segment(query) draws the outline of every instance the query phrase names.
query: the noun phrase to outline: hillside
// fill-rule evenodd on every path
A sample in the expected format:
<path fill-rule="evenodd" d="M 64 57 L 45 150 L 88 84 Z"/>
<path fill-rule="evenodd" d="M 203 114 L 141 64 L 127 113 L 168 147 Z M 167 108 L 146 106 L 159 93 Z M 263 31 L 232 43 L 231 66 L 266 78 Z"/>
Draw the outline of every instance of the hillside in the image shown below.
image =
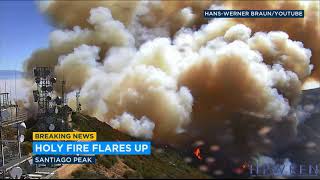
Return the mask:
<path fill-rule="evenodd" d="M 145 178 L 197 178 L 211 178 L 197 169 L 190 166 L 184 161 L 182 156 L 174 149 L 167 147 L 157 147 L 153 145 L 152 150 L 152 156 L 97 156 L 97 163 L 94 165 L 87 165 L 79 166 L 69 175 L 73 178 Z M 96 119 L 80 114 L 73 114 L 72 116 L 74 128 L 79 131 L 97 131 L 97 141 L 123 141 L 138 140 L 115 130 L 105 123 L 101 122 Z"/>

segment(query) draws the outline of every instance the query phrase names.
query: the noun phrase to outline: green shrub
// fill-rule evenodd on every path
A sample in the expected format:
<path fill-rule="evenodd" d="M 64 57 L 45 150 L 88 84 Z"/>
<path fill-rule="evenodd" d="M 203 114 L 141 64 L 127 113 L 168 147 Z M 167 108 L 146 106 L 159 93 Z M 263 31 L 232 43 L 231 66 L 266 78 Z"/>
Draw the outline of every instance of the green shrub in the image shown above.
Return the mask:
<path fill-rule="evenodd" d="M 107 168 L 111 168 L 117 161 L 117 158 L 114 156 L 98 156 L 97 158 L 97 162 Z"/>

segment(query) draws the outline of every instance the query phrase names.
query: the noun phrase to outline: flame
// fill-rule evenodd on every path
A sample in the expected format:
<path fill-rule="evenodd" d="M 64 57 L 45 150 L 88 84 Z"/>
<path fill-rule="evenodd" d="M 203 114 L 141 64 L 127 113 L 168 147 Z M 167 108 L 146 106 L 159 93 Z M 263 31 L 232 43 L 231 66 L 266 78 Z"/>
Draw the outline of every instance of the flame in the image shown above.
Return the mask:
<path fill-rule="evenodd" d="M 198 147 L 193 151 L 195 152 L 193 152 L 196 157 L 200 160 L 202 160 L 201 152 L 199 147 Z"/>
<path fill-rule="evenodd" d="M 245 171 L 241 168 L 236 168 L 232 170 L 234 171 L 233 172 L 239 175 L 243 173 Z"/>
<path fill-rule="evenodd" d="M 249 168 L 249 164 L 246 162 L 242 164 L 241 167 L 241 168 L 245 170 Z"/>

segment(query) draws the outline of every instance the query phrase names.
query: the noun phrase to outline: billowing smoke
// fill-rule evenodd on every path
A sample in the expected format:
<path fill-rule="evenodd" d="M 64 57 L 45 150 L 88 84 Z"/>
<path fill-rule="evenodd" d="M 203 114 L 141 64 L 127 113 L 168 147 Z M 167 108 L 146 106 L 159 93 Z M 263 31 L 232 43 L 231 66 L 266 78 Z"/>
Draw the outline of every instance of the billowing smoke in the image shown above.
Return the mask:
<path fill-rule="evenodd" d="M 151 139 L 153 135 L 153 131 L 155 124 L 145 117 L 143 116 L 141 119 L 137 120 L 131 115 L 127 113 L 125 113 L 120 116 L 110 121 L 110 124 L 113 128 L 118 129 L 121 131 L 126 131 L 130 134 L 129 135 L 136 137 L 140 137 L 144 138 Z"/>
<path fill-rule="evenodd" d="M 304 46 L 310 48 L 312 52 L 311 62 L 316 66 L 309 80 L 317 79 L 319 82 L 320 78 L 320 50 L 317 45 L 317 43 L 320 39 L 320 17 L 319 15 L 320 5 L 318 1 L 307 1 L 280 1 L 276 2 L 272 1 L 257 1 L 253 2 L 249 1 L 242 2 L 236 1 L 231 1 L 226 4 L 226 6 L 235 9 L 301 9 L 305 10 L 305 17 L 300 19 L 294 18 L 281 18 L 276 20 L 267 18 L 252 18 L 248 19 L 242 18 L 236 19 L 237 22 L 242 23 L 250 27 L 254 32 L 261 31 L 283 31 L 287 33 L 292 40 L 303 42 Z"/>
<path fill-rule="evenodd" d="M 215 139 L 213 132 L 224 130 L 223 124 L 231 124 L 235 138 L 252 130 L 255 136 L 258 130 L 272 129 L 269 134 L 262 132 L 263 141 L 267 143 L 274 139 L 290 139 L 295 133 L 296 122 L 294 108 L 301 92 L 302 83 L 312 74 L 313 67 L 311 60 L 319 50 L 307 38 L 315 40 L 319 37 L 319 31 L 314 29 L 307 33 L 303 32 L 312 27 L 304 23 L 293 26 L 301 28 L 301 36 L 293 33 L 293 29 L 283 29 L 279 27 L 294 27 L 285 21 L 272 27 L 256 26 L 261 21 L 243 20 L 240 24 L 234 19 L 215 19 L 208 22 L 202 18 L 202 10 L 208 8 L 220 8 L 209 2 L 176 1 L 152 2 L 95 1 L 91 2 L 53 1 L 40 4 L 41 10 L 46 13 L 59 28 L 50 34 L 49 48 L 36 51 L 25 63 L 25 70 L 29 71 L 36 66 L 53 66 L 58 79 L 65 79 L 67 83 L 67 91 L 71 97 L 77 89 L 81 89 L 81 101 L 83 112 L 109 124 L 113 127 L 136 137 L 151 138 L 166 142 L 173 141 L 179 133 L 190 132 Z M 236 3 L 225 3 L 226 8 L 241 7 Z M 74 106 L 74 99 L 70 99 L 70 105 Z M 306 20 L 312 21 L 306 12 Z M 301 5 L 292 3 L 297 7 Z M 311 8 L 310 12 L 316 10 Z"/>

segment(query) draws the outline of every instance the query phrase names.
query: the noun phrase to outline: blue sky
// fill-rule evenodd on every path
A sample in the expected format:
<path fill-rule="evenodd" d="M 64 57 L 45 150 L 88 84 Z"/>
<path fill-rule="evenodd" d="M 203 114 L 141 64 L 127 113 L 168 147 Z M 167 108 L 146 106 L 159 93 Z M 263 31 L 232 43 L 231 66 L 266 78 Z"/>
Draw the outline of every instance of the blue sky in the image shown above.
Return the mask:
<path fill-rule="evenodd" d="M 33 51 L 39 48 L 48 46 L 48 34 L 54 29 L 50 25 L 46 18 L 40 12 L 35 2 L 30 0 L 31 1 L 18 1 L 13 0 L 9 1 L 0 1 L 0 70 L 22 70 L 23 61 L 31 55 Z"/>

